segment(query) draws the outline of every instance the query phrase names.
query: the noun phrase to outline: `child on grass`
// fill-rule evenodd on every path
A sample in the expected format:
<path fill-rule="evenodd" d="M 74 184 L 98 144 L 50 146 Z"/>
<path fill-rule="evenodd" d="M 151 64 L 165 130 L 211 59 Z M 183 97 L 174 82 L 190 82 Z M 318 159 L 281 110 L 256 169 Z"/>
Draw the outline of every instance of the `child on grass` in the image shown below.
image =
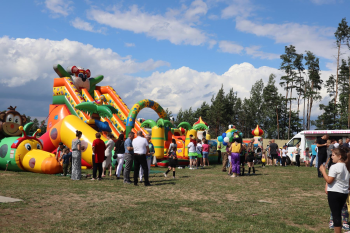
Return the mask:
<path fill-rule="evenodd" d="M 63 159 L 63 176 L 66 176 L 67 174 L 69 164 L 71 160 L 72 154 L 69 149 L 70 148 L 64 148 L 63 151 L 63 155 L 60 159 L 61 162 Z"/>
<path fill-rule="evenodd" d="M 202 151 L 202 146 L 201 142 L 203 142 L 199 139 L 197 139 L 197 143 L 196 150 L 198 155 L 197 156 L 197 161 L 196 166 L 198 169 L 199 164 L 203 170 L 203 166 Z"/>
<path fill-rule="evenodd" d="M 263 169 L 266 165 L 266 158 L 265 154 L 262 154 L 262 161 L 261 159 L 262 163 L 262 167 Z"/>
<path fill-rule="evenodd" d="M 188 149 L 188 154 L 190 161 L 189 165 L 190 165 L 189 169 L 194 169 L 194 167 L 196 160 L 197 155 L 196 148 L 196 142 L 193 138 L 192 140 L 193 135 L 190 135 L 190 143 L 187 145 Z"/>
<path fill-rule="evenodd" d="M 305 161 L 304 159 L 305 163 L 305 166 L 308 167 L 309 166 L 310 154 L 310 152 L 308 146 L 305 150 Z"/>

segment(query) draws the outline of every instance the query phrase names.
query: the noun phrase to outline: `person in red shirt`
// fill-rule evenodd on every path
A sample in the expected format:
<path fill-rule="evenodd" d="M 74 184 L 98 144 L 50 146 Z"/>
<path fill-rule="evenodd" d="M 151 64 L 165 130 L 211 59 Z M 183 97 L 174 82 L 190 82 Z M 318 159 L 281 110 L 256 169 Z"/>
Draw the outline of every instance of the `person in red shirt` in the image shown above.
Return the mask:
<path fill-rule="evenodd" d="M 104 160 L 105 154 L 106 146 L 103 140 L 99 139 L 101 138 L 101 134 L 100 133 L 96 133 L 96 138 L 93 142 L 92 146 L 93 154 L 93 176 L 92 180 L 94 180 L 96 179 L 97 171 L 98 168 L 99 172 L 98 180 L 101 180 L 102 170 L 102 164 Z"/>
<path fill-rule="evenodd" d="M 208 167 L 209 165 L 209 151 L 210 147 L 207 140 L 204 137 L 202 140 L 203 144 L 202 145 L 203 158 L 204 164 L 204 168 L 206 165 L 206 163 Z"/>

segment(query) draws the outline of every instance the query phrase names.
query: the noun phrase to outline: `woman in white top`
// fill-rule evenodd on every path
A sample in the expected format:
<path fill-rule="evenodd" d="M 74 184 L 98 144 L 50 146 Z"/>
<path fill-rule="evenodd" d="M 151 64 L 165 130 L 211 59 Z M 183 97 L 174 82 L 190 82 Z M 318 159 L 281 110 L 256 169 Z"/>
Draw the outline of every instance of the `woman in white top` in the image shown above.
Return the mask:
<path fill-rule="evenodd" d="M 106 143 L 105 158 L 107 158 L 103 161 L 102 166 L 103 168 L 102 177 L 105 177 L 105 174 L 104 176 L 106 169 L 110 168 L 109 169 L 109 176 L 112 176 L 112 166 L 111 162 L 112 156 L 112 151 L 114 147 L 114 141 L 111 139 L 113 134 L 109 133 L 107 135 L 108 142 Z"/>
<path fill-rule="evenodd" d="M 196 149 L 195 140 L 192 139 L 193 135 L 190 135 L 190 137 L 191 139 L 189 144 L 187 145 L 188 149 L 188 154 L 190 161 L 190 168 L 188 169 L 194 169 L 195 164 L 197 155 Z"/>
<path fill-rule="evenodd" d="M 334 228 L 334 232 L 341 232 L 341 225 L 342 227 L 341 218 L 341 212 L 344 205 L 348 196 L 349 190 L 349 179 L 350 177 L 349 173 L 349 169 L 346 165 L 345 162 L 348 158 L 345 150 L 337 148 L 333 150 L 332 155 L 332 160 L 334 164 L 330 167 L 328 176 L 324 165 L 320 163 L 320 170 L 326 182 L 325 191 L 328 196 L 328 202 L 333 216 Z"/>

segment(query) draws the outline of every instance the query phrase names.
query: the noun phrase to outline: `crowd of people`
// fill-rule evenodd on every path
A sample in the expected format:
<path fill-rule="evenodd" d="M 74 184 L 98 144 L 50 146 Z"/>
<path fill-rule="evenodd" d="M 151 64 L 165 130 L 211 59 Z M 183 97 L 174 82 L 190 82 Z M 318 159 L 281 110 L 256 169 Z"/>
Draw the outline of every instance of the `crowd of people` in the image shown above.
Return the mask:
<path fill-rule="evenodd" d="M 328 201 L 331 212 L 329 227 L 336 232 L 341 232 L 341 229 L 350 230 L 348 223 L 348 214 L 346 202 L 349 192 L 350 166 L 350 140 L 348 137 L 344 143 L 342 140 L 329 139 L 327 134 L 316 140 L 311 146 L 311 150 L 306 148 L 304 154 L 304 160 L 305 166 L 313 166 L 314 161 L 318 173 L 318 177 L 323 178 L 326 182 L 325 191 L 328 196 Z M 144 180 L 144 186 L 150 186 L 149 177 L 151 164 L 154 159 L 154 147 L 151 141 L 150 135 L 143 136 L 142 131 L 138 131 L 136 139 L 133 132 L 130 132 L 125 141 L 122 133 L 114 143 L 112 135 L 108 132 L 106 144 L 101 138 L 101 133 L 96 133 L 96 138 L 92 144 L 93 180 L 101 180 L 107 172 L 112 176 L 112 156 L 115 167 L 115 175 L 119 180 L 125 163 L 122 181 L 126 184 L 133 184 L 137 186 L 139 181 Z M 219 154 L 219 162 L 222 158 L 222 171 L 227 173 L 232 177 L 245 176 L 245 164 L 248 164 L 248 175 L 255 174 L 255 170 L 254 163 L 257 159 L 256 154 L 264 151 L 256 151 L 254 145 L 254 138 L 247 144 L 243 143 L 241 138 L 237 133 L 233 133 L 233 141 L 226 143 L 218 142 L 217 147 Z M 64 177 L 71 172 L 71 180 L 77 180 L 81 179 L 81 153 L 86 149 L 81 142 L 82 132 L 76 130 L 76 137 L 72 142 L 72 151 L 60 142 L 56 155 L 56 159 L 62 161 Z M 206 139 L 195 139 L 193 135 L 190 135 L 190 142 L 188 143 L 189 169 L 194 169 L 203 168 L 209 165 L 209 145 Z M 275 140 L 271 140 L 264 153 L 260 153 L 262 166 L 263 168 L 267 165 L 276 166 L 286 166 L 286 160 L 288 151 L 286 145 L 280 148 L 275 142 Z M 169 165 L 167 170 L 164 174 L 165 178 L 172 171 L 173 179 L 175 179 L 176 167 L 178 166 L 177 151 L 177 145 L 174 138 L 169 146 L 168 153 Z M 300 167 L 301 150 L 297 144 L 294 153 L 296 166 Z M 130 172 L 134 164 L 134 172 L 133 183 L 130 178 Z M 325 169 L 329 170 L 328 175 Z M 97 170 L 99 171 L 98 177 Z"/>

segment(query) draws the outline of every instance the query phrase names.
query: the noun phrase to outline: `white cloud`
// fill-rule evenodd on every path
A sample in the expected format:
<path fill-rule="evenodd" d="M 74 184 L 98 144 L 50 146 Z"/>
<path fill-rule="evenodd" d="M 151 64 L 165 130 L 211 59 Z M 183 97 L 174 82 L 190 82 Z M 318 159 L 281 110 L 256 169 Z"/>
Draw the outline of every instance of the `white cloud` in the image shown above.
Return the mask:
<path fill-rule="evenodd" d="M 219 51 L 222 52 L 234 54 L 238 54 L 241 53 L 244 48 L 240 45 L 236 44 L 235 42 L 229 41 L 220 41 L 219 44 Z"/>
<path fill-rule="evenodd" d="M 174 13 L 163 16 L 158 14 L 151 14 L 140 10 L 137 5 L 132 5 L 129 10 L 124 11 L 114 8 L 112 13 L 110 12 L 97 9 L 92 9 L 88 12 L 88 16 L 93 20 L 101 24 L 107 25 L 114 28 L 131 31 L 135 33 L 143 33 L 150 37 L 160 40 L 168 40 L 172 43 L 177 45 L 179 44 L 202 45 L 208 41 L 207 35 L 201 30 L 194 27 L 193 24 L 183 19 L 183 15 L 180 16 Z M 194 6 L 192 9 L 192 5 L 187 13 L 188 17 L 196 17 L 204 12 L 203 7 L 202 8 Z"/>
<path fill-rule="evenodd" d="M 212 14 L 208 16 L 209 19 L 214 20 L 218 20 L 219 18 L 219 16 Z"/>
<path fill-rule="evenodd" d="M 337 51 L 334 44 L 334 36 L 335 28 L 327 27 L 323 27 L 303 25 L 296 23 L 272 24 L 261 24 L 248 20 L 238 17 L 236 20 L 236 29 L 245 32 L 254 34 L 260 36 L 267 37 L 273 39 L 277 43 L 285 44 L 289 45 L 290 44 L 294 45 L 299 53 L 304 53 L 305 50 L 310 50 L 318 56 L 329 59 L 334 59 L 334 55 L 336 55 Z"/>
<path fill-rule="evenodd" d="M 69 0 L 45 0 L 45 5 L 47 9 L 51 12 L 53 17 L 66 16 L 68 16 L 73 10 L 73 5 L 72 7 L 73 2 Z"/>
<path fill-rule="evenodd" d="M 180 108 L 187 109 L 190 107 L 195 108 L 199 107 L 203 101 L 210 103 L 211 96 L 217 93 L 223 83 L 226 94 L 231 87 L 236 91 L 238 91 L 238 96 L 242 98 L 246 97 L 249 98 L 251 85 L 262 78 L 266 84 L 269 76 L 272 72 L 279 76 L 283 73 L 282 72 L 274 68 L 264 66 L 257 68 L 248 63 L 242 63 L 231 66 L 228 71 L 222 74 L 217 74 L 213 72 L 200 72 L 186 67 L 182 67 L 178 69 L 172 69 L 165 72 L 155 72 L 150 76 L 146 78 L 137 78 L 137 86 L 134 91 L 127 94 L 133 96 L 137 92 L 145 98 L 149 98 L 159 102 L 164 108 L 168 107 L 172 112 L 177 113 Z"/>
<path fill-rule="evenodd" d="M 123 57 L 109 49 L 104 49 L 96 48 L 91 45 L 65 39 L 61 41 L 54 41 L 46 39 L 32 39 L 28 38 L 20 39 L 11 39 L 3 36 L 0 40 L 0 66 L 6 68 L 0 77 L 0 83 L 6 86 L 13 87 L 23 85 L 29 82 L 54 76 L 52 66 L 58 63 L 65 66 L 74 65 L 79 65 L 90 69 L 94 74 L 99 73 L 105 74 L 106 78 L 119 77 L 125 77 L 126 74 L 136 73 L 142 71 L 149 71 L 161 66 L 168 66 L 169 63 L 162 61 L 155 61 L 151 59 L 141 63 L 137 62 L 130 57 Z"/>
<path fill-rule="evenodd" d="M 329 4 L 333 4 L 336 3 L 336 0 L 310 0 L 311 2 L 317 5 Z"/>
<path fill-rule="evenodd" d="M 135 47 L 135 44 L 133 43 L 125 43 L 125 46 L 128 47 Z"/>
<path fill-rule="evenodd" d="M 258 46 L 250 46 L 245 48 L 246 54 L 250 55 L 254 58 L 269 59 L 269 60 L 276 59 L 280 58 L 280 55 L 272 53 L 268 53 L 258 50 L 262 47 Z"/>
<path fill-rule="evenodd" d="M 226 93 L 231 88 L 238 92 L 240 98 L 249 97 L 252 84 L 261 79 L 266 83 L 270 74 L 275 73 L 279 79 L 283 73 L 279 70 L 271 67 L 262 66 L 257 68 L 248 63 L 235 64 L 222 74 L 217 74 L 213 72 L 200 72 L 187 67 L 172 69 L 162 72 L 155 71 L 150 76 L 143 78 L 137 77 L 137 72 L 154 70 L 158 67 L 169 65 L 167 62 L 150 60 L 138 63 L 130 57 L 122 57 L 110 49 L 102 49 L 66 39 L 61 41 L 55 41 L 44 39 L 11 39 L 3 36 L 0 40 L 0 67 L 2 67 L 0 100 L 0 109 L 5 109 L 10 105 L 18 106 L 19 111 L 31 116 L 48 116 L 48 107 L 51 102 L 53 78 L 57 77 L 51 66 L 58 63 L 64 66 L 77 65 L 89 68 L 92 72 L 92 77 L 102 73 L 105 77 L 100 85 L 109 85 L 113 87 L 126 103 L 130 107 L 139 100 L 147 98 L 157 101 L 164 108 L 168 108 L 176 114 L 180 108 L 186 109 L 190 107 L 197 108 L 204 101 L 210 102 L 211 96 L 217 93 L 223 83 Z M 154 117 L 152 111 L 146 111 L 139 115 L 146 118 Z M 322 72 L 322 77 L 325 81 L 331 72 Z M 316 102 L 313 112 L 318 115 L 318 107 Z M 280 86 L 280 92 L 285 93 Z M 277 86 L 279 81 L 276 81 Z"/>
<path fill-rule="evenodd" d="M 202 15 L 206 15 L 206 14 L 208 10 L 207 4 L 201 0 L 196 0 L 192 2 L 189 8 L 190 9 L 187 9 L 184 15 L 187 20 L 192 21 L 198 21 L 200 16 Z"/>
<path fill-rule="evenodd" d="M 231 0 L 229 6 L 222 10 L 222 12 L 221 17 L 225 19 L 239 16 L 242 17 L 246 17 L 250 16 L 254 9 L 255 9 L 255 5 L 249 0 Z"/>
<path fill-rule="evenodd" d="M 95 30 L 93 26 L 90 23 L 83 20 L 78 17 L 76 18 L 72 21 L 71 22 L 72 26 L 78 29 L 91 32 L 99 33 L 103 33 L 105 31 L 104 28 L 97 30 Z"/>
<path fill-rule="evenodd" d="M 212 49 L 217 43 L 217 41 L 215 40 L 211 40 L 207 43 L 209 43 L 209 49 Z"/>

